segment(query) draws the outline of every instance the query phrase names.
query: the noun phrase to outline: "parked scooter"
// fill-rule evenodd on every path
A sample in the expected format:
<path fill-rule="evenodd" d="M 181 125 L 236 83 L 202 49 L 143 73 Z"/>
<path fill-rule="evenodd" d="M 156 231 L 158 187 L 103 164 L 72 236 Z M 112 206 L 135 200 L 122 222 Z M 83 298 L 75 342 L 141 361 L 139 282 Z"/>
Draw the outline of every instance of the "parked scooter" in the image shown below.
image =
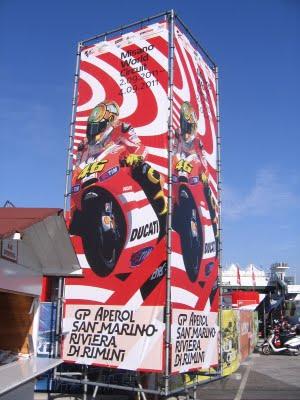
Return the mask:
<path fill-rule="evenodd" d="M 300 353 L 300 335 L 299 328 L 291 329 L 282 333 L 280 331 L 281 326 L 277 325 L 270 332 L 270 334 L 263 344 L 261 348 L 263 355 L 269 355 L 273 352 L 274 353 L 287 352 L 292 355 L 298 356 Z"/>

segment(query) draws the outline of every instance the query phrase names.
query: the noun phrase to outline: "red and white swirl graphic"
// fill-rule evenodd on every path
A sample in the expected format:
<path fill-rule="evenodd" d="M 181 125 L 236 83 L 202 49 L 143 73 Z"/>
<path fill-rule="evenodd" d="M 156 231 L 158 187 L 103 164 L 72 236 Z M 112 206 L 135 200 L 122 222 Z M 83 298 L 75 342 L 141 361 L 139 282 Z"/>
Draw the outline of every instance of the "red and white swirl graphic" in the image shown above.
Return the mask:
<path fill-rule="evenodd" d="M 125 34 L 123 39 L 104 42 L 82 50 L 81 55 L 78 95 L 78 100 L 76 116 L 73 153 L 75 161 L 78 145 L 86 135 L 87 120 L 93 108 L 102 101 L 106 99 L 114 99 L 120 107 L 120 120 L 131 124 L 134 129 L 148 150 L 150 163 L 161 173 L 167 177 L 167 161 L 166 138 L 168 119 L 167 113 L 168 105 L 167 87 L 168 83 L 168 47 L 167 43 L 168 33 L 163 24 L 157 24 L 153 28 L 147 27 L 146 35 L 140 34 L 146 31 L 134 33 L 129 39 Z M 143 56 L 147 55 L 147 60 L 143 60 Z"/>
<path fill-rule="evenodd" d="M 119 186 L 118 203 L 126 217 L 127 231 L 126 244 L 113 272 L 108 275 L 98 275 L 89 264 L 84 248 L 84 235 L 75 233 L 72 239 L 82 270 L 82 277 L 70 277 L 66 279 L 65 292 L 66 305 L 64 323 L 65 331 L 71 333 L 65 337 L 64 356 L 66 361 L 128 369 L 163 371 L 163 340 L 165 325 L 163 312 L 166 301 L 166 281 L 165 277 L 167 253 L 166 238 L 156 240 L 158 236 L 159 217 L 142 186 L 135 186 L 136 182 L 119 180 L 112 190 Z M 93 110 L 100 102 L 112 100 L 119 105 L 119 121 L 131 125 L 140 140 L 147 150 L 146 163 L 160 174 L 163 190 L 167 195 L 168 167 L 168 124 L 170 115 L 169 58 L 168 25 L 164 22 L 151 25 L 130 33 L 83 48 L 80 55 L 78 96 L 75 120 L 73 150 L 74 174 L 76 179 L 78 145 L 86 139 L 87 121 Z M 197 122 L 197 137 L 201 139 L 209 177 L 206 189 L 216 205 L 218 201 L 217 174 L 217 106 L 215 73 L 190 43 L 186 36 L 175 27 L 175 45 L 173 103 L 173 128 L 179 131 L 182 104 L 187 101 L 195 111 Z M 188 277 L 186 261 L 183 255 L 183 242 L 176 230 L 172 225 L 171 298 L 175 316 L 177 311 L 213 313 L 209 320 L 212 325 L 218 306 L 218 299 L 216 285 L 218 261 L 216 257 L 214 229 L 210 208 L 203 187 L 199 185 L 201 193 L 195 194 L 196 208 L 201 215 L 203 234 L 203 255 L 197 279 Z M 89 338 L 100 339 L 92 328 L 106 322 L 114 322 L 104 327 L 108 331 L 116 329 L 106 340 L 90 346 L 86 345 Z M 74 199 L 80 191 L 85 193 L 86 181 L 80 184 L 72 184 L 71 213 L 82 211 Z M 212 365 L 215 355 L 212 350 L 213 340 L 207 344 L 207 359 L 201 365 Z M 192 214 L 189 222 L 191 231 L 195 235 L 196 217 Z M 106 321 L 97 314 L 102 307 L 112 320 Z M 121 163 L 117 162 L 108 172 L 118 171 L 121 177 Z M 91 324 L 86 326 L 80 313 L 82 309 L 86 311 L 86 319 Z M 189 194 L 196 186 L 188 182 L 187 189 Z M 140 330 L 136 337 L 130 333 L 130 329 Z M 102 176 L 96 175 L 98 184 Z M 86 161 L 88 169 L 92 161 Z M 107 217 L 100 214 L 98 219 Z M 81 341 L 86 343 L 79 348 Z M 176 184 L 173 193 L 175 199 Z M 182 371 L 179 367 L 173 371 Z M 157 234 L 155 238 L 148 237 Z"/>
<path fill-rule="evenodd" d="M 205 158 L 209 175 L 209 183 L 210 195 L 216 205 L 218 201 L 217 147 L 217 113 L 216 80 L 215 72 L 206 62 L 203 57 L 192 45 L 188 38 L 176 26 L 175 31 L 174 89 L 173 96 L 173 126 L 175 130 L 180 129 L 180 119 L 181 107 L 184 102 L 189 102 L 196 113 L 197 123 L 196 135 L 203 145 L 202 153 Z M 216 257 L 215 240 L 213 229 L 213 223 L 207 200 L 204 195 L 199 199 L 198 209 L 201 213 L 201 221 L 203 232 L 203 254 L 198 277 L 192 282 L 187 276 L 183 255 L 182 243 L 177 233 L 173 232 L 172 239 L 172 270 L 171 274 L 172 288 L 172 300 L 174 307 L 208 311 L 218 311 L 218 292 L 216 288 L 216 282 L 218 270 L 218 261 Z M 210 247 L 215 250 L 210 252 Z M 204 191 L 201 187 L 198 191 Z"/>
<path fill-rule="evenodd" d="M 115 332 L 116 344 L 111 343 L 111 353 L 103 351 L 100 355 L 90 354 L 72 353 L 73 344 L 71 335 L 67 335 L 64 346 L 64 360 L 72 362 L 101 365 L 126 369 L 162 370 L 162 341 L 165 327 L 163 321 L 163 307 L 165 303 L 165 282 L 164 277 L 166 253 L 165 237 L 158 243 L 154 240 L 147 245 L 147 235 L 156 230 L 158 225 L 157 218 L 143 190 L 135 191 L 129 182 L 119 180 L 120 192 L 117 199 L 127 217 L 128 235 L 127 244 L 114 271 L 107 277 L 98 276 L 90 266 L 84 251 L 83 241 L 80 236 L 73 236 L 72 241 L 82 268 L 83 277 L 70 277 L 66 279 L 65 292 L 66 303 L 64 323 L 64 329 L 69 332 L 74 332 L 74 321 L 77 309 L 85 307 L 89 310 L 96 310 L 103 306 L 107 312 L 133 313 L 129 325 L 120 320 L 114 321 L 124 332 Z M 108 41 L 101 42 L 82 49 L 80 57 L 78 93 L 73 147 L 74 177 L 76 173 L 76 159 L 78 152 L 78 145 L 86 139 L 87 121 L 94 107 L 107 99 L 118 103 L 120 122 L 130 124 L 147 150 L 146 161 L 152 168 L 160 173 L 165 193 L 167 188 L 168 162 L 167 139 L 169 102 L 168 95 L 168 31 L 165 23 L 158 23 Z M 145 326 L 152 339 L 145 339 L 145 333 L 126 333 L 126 325 L 135 330 Z M 132 238 L 138 231 L 140 242 L 136 242 Z M 81 333 L 73 333 L 76 339 L 81 340 Z M 75 201 L 72 196 L 70 205 L 74 207 Z M 146 238 L 141 237 L 144 231 Z M 94 332 L 88 331 L 92 336 Z"/>

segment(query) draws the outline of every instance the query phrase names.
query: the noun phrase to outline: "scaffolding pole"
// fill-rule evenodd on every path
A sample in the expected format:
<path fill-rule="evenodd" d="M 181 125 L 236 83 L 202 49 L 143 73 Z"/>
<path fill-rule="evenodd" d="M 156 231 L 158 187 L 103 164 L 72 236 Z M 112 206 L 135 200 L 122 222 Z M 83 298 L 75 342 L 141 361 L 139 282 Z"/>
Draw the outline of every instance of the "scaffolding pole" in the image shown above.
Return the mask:
<path fill-rule="evenodd" d="M 68 200 L 70 193 L 70 177 L 72 172 L 73 156 L 72 150 L 73 151 L 74 136 L 76 116 L 76 111 L 78 96 L 79 69 L 80 65 L 80 56 L 81 52 L 82 44 L 83 43 L 79 42 L 77 47 L 76 62 L 76 66 L 74 78 L 74 87 L 72 101 L 72 107 L 71 120 L 69 130 L 69 140 L 67 152 L 67 160 L 66 179 L 64 199 L 64 212 L 65 218 L 67 213 L 68 205 Z"/>
<path fill-rule="evenodd" d="M 171 323 L 171 266 L 172 244 L 172 175 L 173 131 L 173 83 L 174 61 L 174 12 L 172 9 L 168 16 L 169 45 L 168 64 L 169 73 L 168 82 L 169 111 L 168 124 L 168 202 L 167 225 L 167 260 L 166 283 L 166 298 L 165 321 L 166 332 L 165 335 L 165 373 L 164 382 L 165 386 L 164 389 L 166 397 L 169 391 L 169 380 L 171 367 L 170 362 L 171 336 L 171 331 L 170 327 Z"/>
<path fill-rule="evenodd" d="M 146 18 L 136 22 L 131 23 L 126 25 L 122 25 L 122 26 L 116 29 L 99 34 L 91 37 L 83 41 L 82 42 L 83 45 L 87 45 L 90 42 L 100 39 L 104 37 L 106 41 L 107 36 L 111 35 L 115 33 L 121 32 L 125 30 L 133 27 L 139 25 L 143 26 L 143 25 L 152 21 L 155 19 L 158 19 L 167 15 L 170 14 L 170 10 L 166 12 L 160 13 L 151 17 Z"/>
<path fill-rule="evenodd" d="M 177 14 L 176 13 L 176 18 L 190 37 L 194 42 L 198 48 L 205 56 L 209 61 L 210 62 L 212 67 L 215 68 L 216 68 L 216 64 L 214 61 L 203 46 L 201 45 L 191 32 L 189 28 L 187 26 Z"/>
<path fill-rule="evenodd" d="M 220 372 L 222 376 L 223 371 L 222 362 L 222 350 L 223 346 L 222 333 L 222 321 L 223 299 L 222 274 L 222 243 L 221 216 L 222 218 L 221 211 L 222 204 L 221 197 L 221 146 L 220 123 L 220 116 L 219 101 L 220 97 L 219 90 L 219 71 L 217 66 L 215 66 L 216 86 L 216 106 L 217 130 L 217 162 L 218 184 L 218 209 L 219 213 L 218 230 L 218 243 L 219 241 L 218 250 L 218 259 L 219 263 L 218 268 L 218 275 L 219 297 L 219 334 L 220 336 L 219 361 Z"/>

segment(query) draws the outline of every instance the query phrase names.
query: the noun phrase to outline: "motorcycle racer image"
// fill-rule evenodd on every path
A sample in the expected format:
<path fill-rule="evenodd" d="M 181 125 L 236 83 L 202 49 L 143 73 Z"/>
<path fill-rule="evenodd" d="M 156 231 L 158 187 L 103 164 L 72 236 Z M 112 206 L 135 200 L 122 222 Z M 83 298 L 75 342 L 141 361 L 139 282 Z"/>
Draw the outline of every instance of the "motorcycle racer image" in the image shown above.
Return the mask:
<path fill-rule="evenodd" d="M 121 185 L 127 185 L 131 188 L 130 181 L 136 181 L 151 205 L 158 220 L 157 226 L 154 222 L 144 225 L 139 234 L 152 235 L 156 230 L 158 234 L 158 242 L 165 234 L 167 203 L 163 190 L 163 182 L 160 174 L 147 163 L 147 149 L 141 142 L 133 127 L 128 123 L 119 121 L 119 106 L 115 101 L 105 100 L 94 107 L 89 115 L 87 123 L 86 136 L 83 141 L 79 143 L 75 169 L 73 174 L 72 185 L 74 189 L 72 195 L 74 201 L 69 230 L 71 234 L 81 236 L 87 258 L 92 269 L 101 276 L 107 276 L 114 268 L 125 245 L 126 226 L 132 226 L 132 221 L 125 221 L 122 210 L 111 191 L 119 191 Z M 135 240 L 137 228 L 130 236 L 130 242 Z M 102 185 L 109 181 L 109 189 Z M 108 168 L 105 174 L 101 172 Z"/>
<path fill-rule="evenodd" d="M 215 255 L 217 258 L 218 240 L 217 206 L 212 194 L 209 184 L 210 176 L 202 142 L 197 132 L 197 117 L 192 105 L 186 101 L 181 105 L 180 112 L 180 128 L 175 131 L 175 139 L 173 147 L 173 183 L 177 188 L 175 191 L 173 221 L 173 229 L 179 234 L 181 241 L 182 253 L 187 273 L 191 281 L 195 281 L 197 278 L 203 253 L 204 243 L 204 236 L 202 224 L 199 213 L 200 209 L 199 205 L 204 201 L 208 209 L 215 241 Z"/>
<path fill-rule="evenodd" d="M 186 101 L 182 104 L 180 112 L 180 130 L 176 132 L 177 140 L 177 147 L 175 144 L 175 153 L 183 153 L 186 157 L 191 154 L 196 154 L 202 165 L 200 178 L 203 184 L 204 193 L 208 206 L 213 227 L 216 242 L 218 237 L 217 215 L 216 210 L 217 206 L 211 192 L 209 185 L 209 175 L 207 163 L 204 153 L 203 144 L 199 136 L 197 136 L 197 118 L 194 110 L 190 103 Z"/>
<path fill-rule="evenodd" d="M 78 165 L 89 157 L 104 150 L 109 144 L 111 142 L 124 144 L 128 150 L 127 163 L 132 166 L 139 162 L 141 158 L 146 158 L 146 148 L 141 143 L 139 139 L 131 125 L 126 123 L 120 123 L 118 119 L 119 115 L 119 107 L 115 101 L 103 101 L 93 108 L 88 119 L 86 134 L 86 138 L 78 145 L 77 165 Z"/>

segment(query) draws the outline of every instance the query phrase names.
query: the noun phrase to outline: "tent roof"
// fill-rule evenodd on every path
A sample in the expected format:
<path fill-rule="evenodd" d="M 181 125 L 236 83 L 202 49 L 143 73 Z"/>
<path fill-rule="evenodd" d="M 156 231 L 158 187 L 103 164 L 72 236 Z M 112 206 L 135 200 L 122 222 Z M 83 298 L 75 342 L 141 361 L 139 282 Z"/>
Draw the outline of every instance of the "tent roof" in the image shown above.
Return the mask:
<path fill-rule="evenodd" d="M 0 240 L 8 239 L 18 243 L 18 263 L 23 266 L 27 267 L 43 275 L 67 276 L 72 272 L 80 270 L 79 262 L 72 245 L 63 214 L 63 210 L 59 208 L 28 208 L 4 207 L 0 209 Z M 12 240 L 12 235 L 16 232 L 21 233 L 21 240 Z"/>
<path fill-rule="evenodd" d="M 6 207 L 0 209 L 0 239 L 12 236 L 16 232 L 23 232 L 27 228 L 43 220 L 49 216 L 60 215 L 64 210 L 57 208 L 28 208 Z"/>

